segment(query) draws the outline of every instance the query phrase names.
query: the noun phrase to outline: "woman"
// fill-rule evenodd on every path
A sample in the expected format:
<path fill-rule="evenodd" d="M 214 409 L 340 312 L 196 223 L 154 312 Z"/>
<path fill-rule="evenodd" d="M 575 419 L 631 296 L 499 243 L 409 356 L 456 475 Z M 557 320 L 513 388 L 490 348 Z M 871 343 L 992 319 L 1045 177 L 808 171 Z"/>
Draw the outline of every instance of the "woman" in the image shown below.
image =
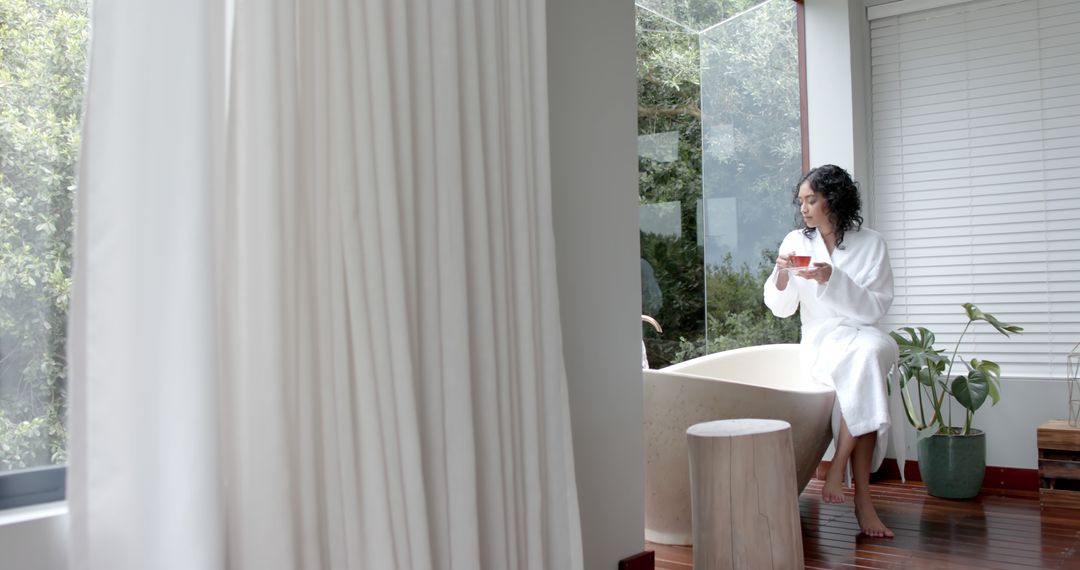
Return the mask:
<path fill-rule="evenodd" d="M 898 348 L 891 338 L 874 327 L 890 307 L 893 297 L 893 279 L 885 242 L 878 233 L 861 227 L 860 201 L 856 184 L 845 170 L 832 164 L 813 169 L 796 185 L 795 196 L 803 221 L 802 227 L 789 233 L 781 243 L 775 268 L 764 287 L 764 303 L 779 317 L 789 317 L 799 308 L 802 324 L 802 364 L 813 378 L 835 387 L 837 398 L 832 421 L 836 448 L 821 495 L 827 503 L 844 503 L 842 477 L 850 458 L 855 488 L 855 512 L 862 532 L 873 537 L 894 537 L 878 516 L 869 495 L 869 476 L 882 462 L 890 424 L 886 380 L 889 371 L 898 358 Z M 801 269 L 793 266 L 792 255 L 811 256 L 811 265 Z"/>

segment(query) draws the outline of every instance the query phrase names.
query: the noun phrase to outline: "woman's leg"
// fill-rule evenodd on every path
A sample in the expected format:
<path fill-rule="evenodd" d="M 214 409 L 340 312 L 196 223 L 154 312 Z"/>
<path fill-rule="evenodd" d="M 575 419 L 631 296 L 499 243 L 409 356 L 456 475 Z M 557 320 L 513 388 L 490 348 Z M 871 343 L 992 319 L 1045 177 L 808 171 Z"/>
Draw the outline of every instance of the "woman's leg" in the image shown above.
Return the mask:
<path fill-rule="evenodd" d="M 854 449 L 851 455 L 851 459 L 855 490 L 855 513 L 862 533 L 874 537 L 894 538 L 894 533 L 882 523 L 872 502 L 869 489 L 869 481 L 871 465 L 877 437 L 877 432 L 870 432 L 854 438 Z"/>
<path fill-rule="evenodd" d="M 857 443 L 850 433 L 845 422 L 841 416 L 839 423 L 839 433 L 836 439 L 836 446 L 832 460 L 826 475 L 825 483 L 822 489 L 822 498 L 824 502 L 837 504 L 845 501 L 842 484 L 845 469 Z"/>
<path fill-rule="evenodd" d="M 893 537 L 894 533 L 882 523 L 871 500 L 869 489 L 869 477 L 877 436 L 876 431 L 854 437 L 850 434 L 845 421 L 841 417 L 836 449 L 826 476 L 825 484 L 822 489 L 822 500 L 827 503 L 843 503 L 845 499 L 842 484 L 844 472 L 850 458 L 855 490 L 855 512 L 862 533 L 873 537 Z"/>
<path fill-rule="evenodd" d="M 847 403 L 848 410 L 839 413 L 837 433 L 836 450 L 822 490 L 823 502 L 839 503 L 844 501 L 842 482 L 844 472 L 850 459 L 855 490 L 855 508 L 861 531 L 869 536 L 892 537 L 893 533 L 880 521 L 870 497 L 869 478 L 877 442 L 877 431 L 872 426 L 884 425 L 888 420 L 887 372 L 898 358 L 898 346 L 889 336 L 873 328 L 859 329 L 855 338 L 846 344 L 842 353 L 830 352 L 830 360 L 835 360 L 832 367 L 838 402 Z M 862 435 L 854 436 L 850 430 L 850 418 Z"/>

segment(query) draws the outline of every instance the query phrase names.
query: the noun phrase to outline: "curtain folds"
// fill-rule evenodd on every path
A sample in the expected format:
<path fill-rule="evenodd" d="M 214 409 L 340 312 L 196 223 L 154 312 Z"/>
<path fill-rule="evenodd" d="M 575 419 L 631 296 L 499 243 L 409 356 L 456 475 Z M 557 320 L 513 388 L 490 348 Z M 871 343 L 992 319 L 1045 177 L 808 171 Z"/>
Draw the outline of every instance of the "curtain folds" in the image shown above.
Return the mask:
<path fill-rule="evenodd" d="M 121 14 L 117 1 L 97 0 L 94 6 L 94 35 L 86 117 L 71 345 L 73 371 L 71 498 L 76 568 L 281 568 L 582 568 L 581 542 L 555 276 L 548 156 L 544 4 L 525 0 L 236 2 L 228 10 L 209 0 L 176 8 L 150 1 L 136 14 Z M 193 66 L 184 84 L 163 69 L 160 85 L 146 86 L 146 58 Z M 229 56 L 205 41 L 206 19 L 227 22 Z M 152 24 L 165 18 L 176 34 L 164 39 Z M 142 56 L 117 56 L 125 48 Z"/>

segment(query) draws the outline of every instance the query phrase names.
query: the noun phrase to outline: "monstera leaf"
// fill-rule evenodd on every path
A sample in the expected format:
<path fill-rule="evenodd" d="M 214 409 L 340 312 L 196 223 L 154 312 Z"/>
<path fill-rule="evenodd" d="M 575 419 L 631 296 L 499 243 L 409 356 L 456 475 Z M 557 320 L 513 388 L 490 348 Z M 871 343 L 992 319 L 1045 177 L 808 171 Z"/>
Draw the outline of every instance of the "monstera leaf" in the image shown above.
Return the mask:
<path fill-rule="evenodd" d="M 903 372 L 905 382 L 914 377 L 922 384 L 930 386 L 936 378 L 944 369 L 945 365 L 948 361 L 941 350 L 934 348 L 935 337 L 934 333 L 923 327 L 914 328 L 910 327 L 904 327 L 900 329 L 904 334 L 894 331 L 889 333 L 898 346 L 900 355 L 899 366 Z"/>
<path fill-rule="evenodd" d="M 1008 337 L 1010 333 L 1018 334 L 1023 332 L 1023 328 L 1019 326 L 1001 322 L 1001 321 L 989 313 L 985 313 L 972 303 L 964 303 L 963 307 L 970 321 L 976 321 L 980 320 L 988 323 L 1001 333 Z"/>
<path fill-rule="evenodd" d="M 989 388 L 989 382 L 986 376 L 979 370 L 970 370 L 966 375 L 962 375 L 955 378 L 952 384 L 952 394 L 958 403 L 968 410 L 974 412 L 982 406 L 988 396 Z"/>
<path fill-rule="evenodd" d="M 987 382 L 987 392 L 991 400 L 992 405 L 996 405 L 1001 397 L 999 391 L 1001 370 L 999 365 L 993 361 L 973 359 L 967 365 L 969 370 L 976 371 L 986 378 Z"/>

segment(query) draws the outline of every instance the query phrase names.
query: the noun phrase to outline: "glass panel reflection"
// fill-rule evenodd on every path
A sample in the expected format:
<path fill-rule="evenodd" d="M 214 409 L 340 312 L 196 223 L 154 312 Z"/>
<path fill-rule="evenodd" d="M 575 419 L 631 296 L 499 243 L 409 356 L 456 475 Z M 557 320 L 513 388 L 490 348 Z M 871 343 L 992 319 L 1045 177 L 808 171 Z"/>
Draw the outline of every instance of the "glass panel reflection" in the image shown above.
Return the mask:
<path fill-rule="evenodd" d="M 707 353 L 749 345 L 798 341 L 798 319 L 773 319 L 761 301 L 761 285 L 771 268 L 773 249 L 793 226 L 791 187 L 801 174 L 801 146 L 796 8 L 792 0 L 721 0 L 638 0 L 637 22 L 639 126 L 639 180 L 643 281 L 643 312 L 658 318 L 664 329 L 663 335 L 646 328 L 645 336 L 650 365 L 655 368 Z M 656 303 L 658 289 L 663 303 Z"/>

